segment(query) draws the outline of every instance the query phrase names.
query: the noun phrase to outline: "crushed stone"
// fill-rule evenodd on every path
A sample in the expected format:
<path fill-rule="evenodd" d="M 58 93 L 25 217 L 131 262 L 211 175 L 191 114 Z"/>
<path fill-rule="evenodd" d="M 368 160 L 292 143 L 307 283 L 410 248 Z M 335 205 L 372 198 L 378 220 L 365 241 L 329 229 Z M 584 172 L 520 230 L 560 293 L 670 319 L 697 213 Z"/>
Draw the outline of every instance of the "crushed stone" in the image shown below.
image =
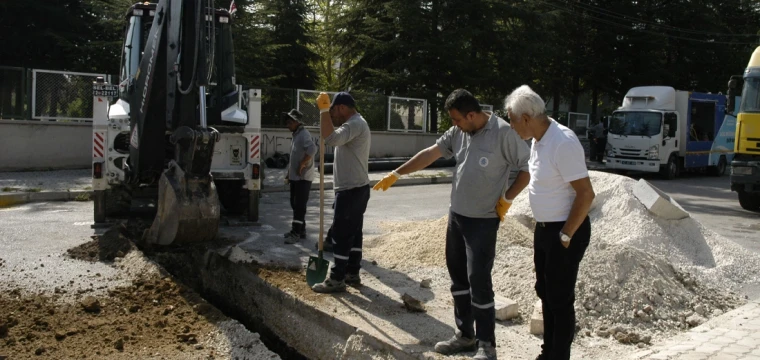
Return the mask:
<path fill-rule="evenodd" d="M 590 171 L 596 197 L 589 214 L 592 222 L 592 240 L 581 264 L 576 290 L 576 311 L 581 336 L 609 337 L 625 344 L 646 344 L 700 324 L 712 317 L 730 310 L 744 303 L 743 299 L 734 293 L 742 283 L 757 282 L 760 271 L 760 257 L 704 227 L 695 219 L 663 220 L 650 213 L 632 194 L 633 179 L 613 174 Z M 386 267 L 404 269 L 416 277 L 434 275 L 446 286 L 450 283 L 445 268 L 445 240 L 447 217 L 435 220 L 416 222 L 391 222 L 383 224 L 388 233 L 365 242 L 364 256 Z M 526 191 L 515 199 L 497 235 L 496 257 L 493 272 L 494 292 L 518 302 L 522 318 L 529 317 L 532 306 L 538 299 L 534 291 L 535 278 L 532 243 L 534 222 Z"/>

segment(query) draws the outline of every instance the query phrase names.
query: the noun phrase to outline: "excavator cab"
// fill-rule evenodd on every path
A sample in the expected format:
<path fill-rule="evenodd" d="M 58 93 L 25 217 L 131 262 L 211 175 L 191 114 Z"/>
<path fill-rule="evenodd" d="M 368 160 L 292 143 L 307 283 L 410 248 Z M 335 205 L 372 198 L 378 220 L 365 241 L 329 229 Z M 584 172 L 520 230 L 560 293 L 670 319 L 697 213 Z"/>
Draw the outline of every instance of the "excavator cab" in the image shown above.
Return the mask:
<path fill-rule="evenodd" d="M 158 187 L 155 219 L 142 240 L 148 244 L 167 245 L 212 241 L 218 231 L 221 209 L 218 193 L 210 170 L 216 144 L 221 140 L 220 132 L 210 125 L 232 125 L 245 126 L 248 116 L 237 107 L 240 96 L 234 81 L 234 65 L 229 12 L 213 8 L 213 0 L 161 0 L 157 3 L 136 3 L 126 13 L 125 39 L 122 53 L 119 89 L 119 99 L 129 116 L 129 156 L 122 166 L 126 183 L 133 187 Z"/>

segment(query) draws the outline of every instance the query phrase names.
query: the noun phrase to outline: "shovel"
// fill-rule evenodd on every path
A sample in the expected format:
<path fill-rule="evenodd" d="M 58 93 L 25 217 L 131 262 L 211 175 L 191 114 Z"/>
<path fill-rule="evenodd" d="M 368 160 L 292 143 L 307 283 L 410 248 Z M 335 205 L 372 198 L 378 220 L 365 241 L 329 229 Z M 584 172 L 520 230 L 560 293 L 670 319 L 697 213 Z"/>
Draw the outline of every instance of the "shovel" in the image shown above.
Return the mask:
<path fill-rule="evenodd" d="M 306 276 L 307 284 L 311 287 L 316 284 L 323 282 L 326 278 L 329 266 L 329 262 L 323 258 L 324 207 L 324 152 L 325 148 L 324 143 L 324 138 L 320 135 L 320 147 L 319 151 L 320 155 L 320 219 L 318 245 L 318 257 L 310 256 L 307 268 Z"/>

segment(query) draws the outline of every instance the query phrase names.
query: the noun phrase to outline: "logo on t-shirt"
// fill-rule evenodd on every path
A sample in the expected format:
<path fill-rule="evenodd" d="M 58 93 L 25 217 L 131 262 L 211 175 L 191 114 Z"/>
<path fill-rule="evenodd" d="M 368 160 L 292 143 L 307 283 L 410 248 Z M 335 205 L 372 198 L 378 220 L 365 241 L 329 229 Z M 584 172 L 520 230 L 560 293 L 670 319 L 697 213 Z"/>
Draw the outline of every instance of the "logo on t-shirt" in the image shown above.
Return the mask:
<path fill-rule="evenodd" d="M 489 161 L 487 157 L 481 157 L 479 160 L 479 165 L 482 167 L 487 167 L 489 163 Z"/>

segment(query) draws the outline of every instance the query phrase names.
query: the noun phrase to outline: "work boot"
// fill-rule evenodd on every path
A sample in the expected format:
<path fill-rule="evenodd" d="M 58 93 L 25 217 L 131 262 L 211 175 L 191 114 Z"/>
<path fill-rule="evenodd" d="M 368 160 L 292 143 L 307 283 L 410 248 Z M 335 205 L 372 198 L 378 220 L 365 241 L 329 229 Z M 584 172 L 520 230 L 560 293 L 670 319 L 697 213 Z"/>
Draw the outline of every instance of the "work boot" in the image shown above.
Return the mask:
<path fill-rule="evenodd" d="M 344 281 L 347 285 L 361 285 L 361 281 L 360 276 L 359 274 L 346 274 Z"/>
<path fill-rule="evenodd" d="M 455 335 L 450 339 L 446 341 L 442 341 L 437 343 L 434 348 L 436 352 L 445 355 L 449 355 L 467 351 L 471 351 L 475 349 L 476 345 L 476 340 L 473 338 L 467 338 L 463 337 L 461 332 L 457 331 Z"/>
<path fill-rule="evenodd" d="M 315 284 L 312 288 L 313 291 L 320 293 L 327 293 L 342 292 L 346 291 L 346 285 L 345 281 L 338 281 L 331 279 L 333 278 L 328 277 L 324 282 Z"/>
<path fill-rule="evenodd" d="M 293 244 L 297 243 L 300 239 L 299 235 L 293 232 L 286 234 L 284 242 L 286 244 Z"/>
<path fill-rule="evenodd" d="M 497 355 L 495 347 L 489 342 L 479 341 L 478 350 L 476 354 L 473 358 L 473 360 L 497 360 Z"/>

